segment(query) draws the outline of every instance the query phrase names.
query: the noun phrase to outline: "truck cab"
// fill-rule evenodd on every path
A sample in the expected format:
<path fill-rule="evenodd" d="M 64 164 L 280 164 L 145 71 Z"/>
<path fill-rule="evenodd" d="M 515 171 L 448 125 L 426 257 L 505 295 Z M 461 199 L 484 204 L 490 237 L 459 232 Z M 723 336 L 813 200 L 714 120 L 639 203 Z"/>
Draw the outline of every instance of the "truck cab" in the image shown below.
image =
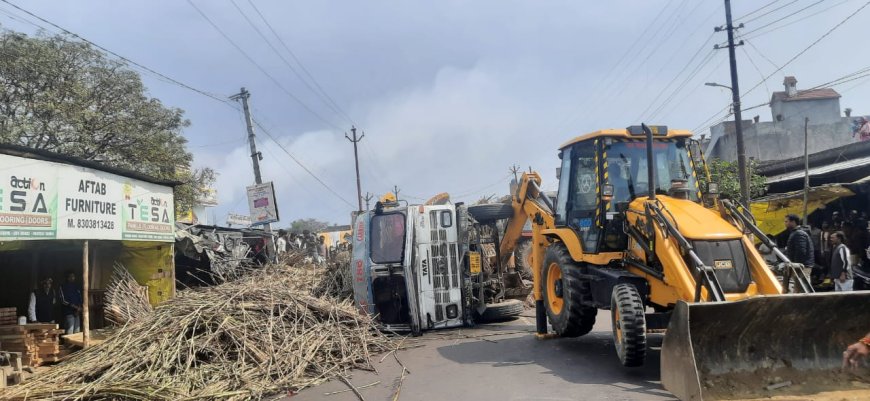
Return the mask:
<path fill-rule="evenodd" d="M 464 326 L 468 322 L 462 296 L 466 278 L 463 267 L 467 247 L 463 246 L 456 205 L 413 205 L 378 202 L 376 209 L 358 215 L 354 225 L 352 271 L 355 301 L 360 309 L 377 318 L 384 329 L 418 334 L 423 330 Z"/>

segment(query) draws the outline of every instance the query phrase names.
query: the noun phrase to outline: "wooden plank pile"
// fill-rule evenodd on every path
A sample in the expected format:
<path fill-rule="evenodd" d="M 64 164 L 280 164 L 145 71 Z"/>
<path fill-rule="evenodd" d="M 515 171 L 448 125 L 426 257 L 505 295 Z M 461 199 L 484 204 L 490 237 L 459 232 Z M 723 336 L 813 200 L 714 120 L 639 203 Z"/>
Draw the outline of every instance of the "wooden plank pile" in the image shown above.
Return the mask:
<path fill-rule="evenodd" d="M 59 336 L 65 331 L 58 328 L 58 324 L 28 324 L 24 325 L 12 325 L 0 326 L 0 350 L 21 353 L 23 365 L 34 367 L 49 363 L 58 362 L 60 358 Z"/>
<path fill-rule="evenodd" d="M 17 312 L 15 307 L 5 307 L 0 309 L 0 326 L 13 325 L 17 324 Z"/>

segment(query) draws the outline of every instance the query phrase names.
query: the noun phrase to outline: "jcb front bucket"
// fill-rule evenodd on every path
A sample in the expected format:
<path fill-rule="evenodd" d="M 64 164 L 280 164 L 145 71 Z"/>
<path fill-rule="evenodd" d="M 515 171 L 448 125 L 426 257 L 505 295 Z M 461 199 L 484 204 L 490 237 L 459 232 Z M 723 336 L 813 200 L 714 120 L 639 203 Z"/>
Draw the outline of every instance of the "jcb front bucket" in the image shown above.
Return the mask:
<path fill-rule="evenodd" d="M 761 296 L 733 302 L 703 303 L 678 303 L 673 313 L 661 350 L 661 374 L 663 386 L 681 400 L 721 400 L 748 399 L 779 395 L 808 395 L 820 392 L 853 388 L 870 388 L 870 371 L 865 367 L 855 370 L 841 368 L 843 352 L 847 346 L 870 332 L 870 291 L 837 293 Z"/>

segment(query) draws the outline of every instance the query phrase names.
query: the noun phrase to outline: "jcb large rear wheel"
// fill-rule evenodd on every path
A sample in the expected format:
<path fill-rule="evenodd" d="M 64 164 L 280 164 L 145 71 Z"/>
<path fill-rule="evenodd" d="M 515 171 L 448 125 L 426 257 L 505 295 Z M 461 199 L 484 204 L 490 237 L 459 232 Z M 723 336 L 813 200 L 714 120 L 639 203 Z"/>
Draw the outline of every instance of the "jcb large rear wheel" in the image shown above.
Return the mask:
<path fill-rule="evenodd" d="M 542 277 L 542 295 L 549 321 L 556 333 L 563 337 L 576 337 L 589 333 L 594 325 L 597 309 L 588 305 L 592 304 L 591 292 L 589 282 L 581 278 L 583 268 L 573 261 L 564 245 L 554 244 L 547 249 Z"/>
<path fill-rule="evenodd" d="M 643 366 L 646 352 L 646 332 L 644 303 L 634 285 L 628 284 L 619 284 L 613 288 L 611 302 L 613 337 L 616 350 L 621 363 L 627 367 Z"/>

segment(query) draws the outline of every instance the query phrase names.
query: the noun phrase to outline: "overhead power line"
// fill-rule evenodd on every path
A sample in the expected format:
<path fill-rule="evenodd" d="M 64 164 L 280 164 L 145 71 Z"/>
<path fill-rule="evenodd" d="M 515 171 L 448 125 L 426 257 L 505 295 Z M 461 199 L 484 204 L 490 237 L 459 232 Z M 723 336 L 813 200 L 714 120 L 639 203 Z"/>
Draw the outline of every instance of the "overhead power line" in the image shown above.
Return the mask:
<path fill-rule="evenodd" d="M 136 62 L 100 45 L 85 38 L 50 21 L 27 10 L 22 8 L 7 0 L 0 0 L 1 1 L 30 16 L 66 34 L 105 52 L 148 73 L 160 78 L 166 82 L 170 83 L 223 104 L 239 112 L 241 111 L 239 106 L 225 97 L 202 90 L 168 76 L 142 64 Z M 253 123 L 258 127 L 290 157 L 295 162 L 305 171 L 332 194 L 345 203 L 352 207 L 354 206 L 322 180 L 278 142 L 271 134 L 256 118 L 252 118 Z"/>
<path fill-rule="evenodd" d="M 774 0 L 740 17 L 735 19 L 735 21 L 740 21 L 756 13 L 761 11 L 766 8 L 780 1 L 781 0 Z"/>
<path fill-rule="evenodd" d="M 735 22 L 746 24 L 747 23 L 757 20 L 775 12 L 779 10 L 787 7 L 792 4 L 793 4 L 800 0 L 793 0 L 779 7 L 773 9 L 762 14 L 747 20 L 736 20 Z"/>
<path fill-rule="evenodd" d="M 258 63 L 234 41 L 211 19 L 198 7 L 194 4 L 192 0 L 187 0 L 187 3 L 193 8 L 230 44 L 240 53 L 263 74 L 273 82 L 280 90 L 315 117 L 327 125 L 341 132 L 341 129 L 333 123 L 322 116 L 311 108 L 304 102 L 286 88 L 272 75 L 267 71 Z"/>
<path fill-rule="evenodd" d="M 781 19 L 752 30 L 743 34 L 743 39 L 753 39 L 768 34 L 818 15 L 824 13 L 851 1 L 852 0 L 844 0 L 823 9 L 781 25 L 765 30 L 765 28 L 769 27 L 775 23 L 785 19 Z"/>
<path fill-rule="evenodd" d="M 337 114 L 344 117 L 352 124 L 354 124 L 352 119 L 349 117 L 332 103 L 323 95 L 314 88 L 308 81 L 287 59 L 272 43 L 260 29 L 237 4 L 235 0 L 231 0 L 231 3 L 243 18 L 268 46 L 281 60 L 286 67 L 313 93 L 330 109 Z"/>
<path fill-rule="evenodd" d="M 188 85 L 175 79 L 158 72 L 146 66 L 136 62 L 110 50 L 56 24 L 33 13 L 7 0 L 0 0 L 1 1 L 28 15 L 61 31 L 66 34 L 76 38 L 107 53 L 112 55 L 123 61 L 139 68 L 176 85 L 224 103 L 228 102 L 227 100 L 218 95 L 201 90 Z"/>
<path fill-rule="evenodd" d="M 750 31 L 744 33 L 744 37 L 750 35 L 753 33 L 768 27 L 802 12 L 826 1 L 827 0 L 819 0 L 817 1 L 786 15 L 775 20 L 760 26 Z"/>
<path fill-rule="evenodd" d="M 332 105 L 354 125 L 361 126 L 349 116 L 322 87 L 297 56 L 286 43 L 265 17 L 251 0 L 247 0 L 248 3 L 257 14 L 278 41 L 296 63 L 305 75 L 309 78 L 311 82 Z"/>

